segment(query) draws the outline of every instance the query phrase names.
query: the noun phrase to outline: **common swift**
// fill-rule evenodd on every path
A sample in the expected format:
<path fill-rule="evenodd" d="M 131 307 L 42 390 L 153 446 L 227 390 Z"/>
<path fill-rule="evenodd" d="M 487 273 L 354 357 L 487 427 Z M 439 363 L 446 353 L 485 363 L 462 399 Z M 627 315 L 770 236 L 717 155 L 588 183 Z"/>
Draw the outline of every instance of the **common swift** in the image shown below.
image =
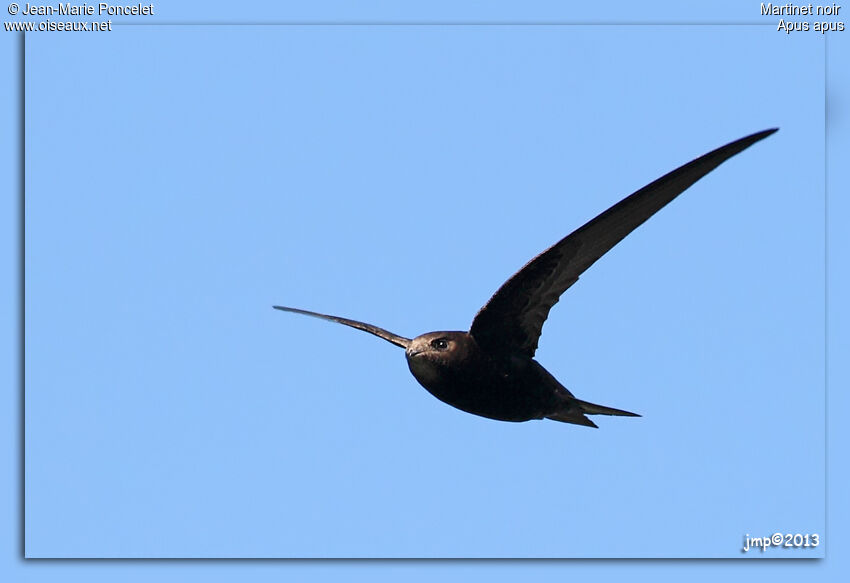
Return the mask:
<path fill-rule="evenodd" d="M 534 359 L 542 327 L 551 309 L 563 293 L 577 281 L 583 272 L 637 227 L 697 181 L 726 160 L 775 132 L 776 128 L 753 134 L 716 149 L 678 168 L 628 196 L 534 258 L 502 285 L 474 318 L 469 331 L 431 332 L 409 339 L 370 324 L 340 317 L 280 306 L 275 309 L 317 317 L 365 331 L 404 349 L 409 369 L 418 382 L 436 398 L 463 411 L 497 420 L 519 422 L 543 418 L 592 427 L 597 427 L 586 415 L 640 416 L 634 413 L 579 400 Z"/>

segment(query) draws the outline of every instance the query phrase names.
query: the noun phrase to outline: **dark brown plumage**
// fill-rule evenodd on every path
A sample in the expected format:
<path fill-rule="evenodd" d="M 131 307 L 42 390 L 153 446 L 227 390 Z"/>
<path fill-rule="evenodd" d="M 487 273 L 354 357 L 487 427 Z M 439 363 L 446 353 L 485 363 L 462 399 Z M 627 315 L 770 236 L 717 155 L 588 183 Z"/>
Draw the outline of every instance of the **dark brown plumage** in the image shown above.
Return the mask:
<path fill-rule="evenodd" d="M 501 286 L 474 318 L 469 332 L 431 332 L 410 340 L 366 323 L 293 308 L 274 305 L 275 309 L 318 317 L 366 331 L 405 349 L 409 369 L 419 383 L 438 399 L 469 413 L 504 421 L 524 421 L 543 418 L 596 427 L 585 415 L 639 416 L 634 413 L 593 404 L 577 399 L 533 358 L 545 320 L 562 293 L 575 283 L 583 272 L 626 236 L 698 180 L 729 158 L 778 130 L 768 129 L 727 144 L 680 167 L 625 198 L 533 259 Z"/>

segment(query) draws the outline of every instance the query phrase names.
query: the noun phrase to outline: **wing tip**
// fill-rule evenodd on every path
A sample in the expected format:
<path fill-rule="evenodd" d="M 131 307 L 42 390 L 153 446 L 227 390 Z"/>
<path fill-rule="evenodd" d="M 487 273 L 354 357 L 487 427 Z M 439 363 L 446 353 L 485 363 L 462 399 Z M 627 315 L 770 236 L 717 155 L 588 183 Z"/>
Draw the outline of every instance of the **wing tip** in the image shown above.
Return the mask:
<path fill-rule="evenodd" d="M 769 128 L 755 133 L 747 137 L 757 141 L 763 139 L 779 131 L 780 127 L 772 127 L 774 128 Z"/>
<path fill-rule="evenodd" d="M 277 305 L 272 305 L 273 309 L 287 312 L 305 315 L 328 319 L 325 315 L 300 309 L 283 306 Z"/>

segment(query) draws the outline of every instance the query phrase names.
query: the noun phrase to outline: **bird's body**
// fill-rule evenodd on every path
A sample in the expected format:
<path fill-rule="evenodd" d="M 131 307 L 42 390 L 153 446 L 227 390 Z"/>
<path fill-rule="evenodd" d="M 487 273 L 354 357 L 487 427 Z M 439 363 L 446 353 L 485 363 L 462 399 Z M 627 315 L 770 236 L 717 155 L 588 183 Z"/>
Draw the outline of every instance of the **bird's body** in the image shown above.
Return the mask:
<path fill-rule="evenodd" d="M 630 412 L 598 405 L 577 399 L 534 359 L 542 327 L 552 307 L 585 270 L 632 231 L 694 183 L 726 160 L 776 131 L 772 128 L 730 143 L 684 165 L 625 198 L 533 259 L 501 286 L 475 317 L 468 332 L 429 332 L 411 340 L 366 323 L 294 308 L 273 306 L 277 309 L 318 317 L 368 332 L 405 349 L 409 369 L 420 384 L 440 400 L 461 410 L 492 419 L 517 422 L 544 418 L 593 427 L 597 426 L 585 415 L 639 416 Z"/>
<path fill-rule="evenodd" d="M 421 385 L 437 398 L 464 411 L 493 419 L 508 421 L 525 421 L 544 417 L 558 408 L 560 403 L 557 392 L 547 383 L 545 370 L 535 360 L 518 357 L 496 358 L 480 348 L 474 338 L 465 332 L 437 332 L 415 338 L 405 353 L 410 371 Z M 447 347 L 443 350 L 435 350 L 431 343 L 443 338 Z"/>
<path fill-rule="evenodd" d="M 432 332 L 413 339 L 405 352 L 410 371 L 420 384 L 438 399 L 466 412 L 497 420 L 519 422 L 535 419 L 552 418 L 592 426 L 592 422 L 585 417 L 578 400 L 534 359 L 516 355 L 497 356 L 481 349 L 473 336 L 466 332 Z M 623 410 L 611 414 L 634 415 Z"/>

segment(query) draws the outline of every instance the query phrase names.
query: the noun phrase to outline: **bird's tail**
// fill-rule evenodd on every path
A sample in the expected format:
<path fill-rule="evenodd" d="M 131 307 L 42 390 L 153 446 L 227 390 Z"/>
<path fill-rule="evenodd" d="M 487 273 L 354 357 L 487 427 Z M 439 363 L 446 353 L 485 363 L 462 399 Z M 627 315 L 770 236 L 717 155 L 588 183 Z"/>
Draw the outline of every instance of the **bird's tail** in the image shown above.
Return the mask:
<path fill-rule="evenodd" d="M 576 399 L 575 402 L 581 409 L 584 413 L 594 415 L 604 415 L 623 416 L 640 417 L 640 415 L 632 412 L 599 405 Z"/>
<path fill-rule="evenodd" d="M 627 411 L 599 405 L 576 399 L 570 399 L 570 407 L 564 410 L 546 417 L 549 419 L 591 427 L 597 428 L 598 426 L 585 415 L 604 415 L 625 416 L 640 417 L 640 415 Z"/>

